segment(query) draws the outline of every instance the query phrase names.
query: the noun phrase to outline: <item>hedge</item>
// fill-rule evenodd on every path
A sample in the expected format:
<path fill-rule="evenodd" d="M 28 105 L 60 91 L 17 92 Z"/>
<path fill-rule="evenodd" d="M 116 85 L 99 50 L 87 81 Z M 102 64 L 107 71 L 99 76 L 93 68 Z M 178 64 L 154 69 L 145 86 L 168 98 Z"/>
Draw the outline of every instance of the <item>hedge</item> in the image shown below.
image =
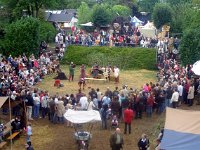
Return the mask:
<path fill-rule="evenodd" d="M 122 69 L 144 69 L 153 70 L 157 68 L 155 68 L 156 60 L 156 53 L 155 49 L 143 48 L 135 47 L 135 48 L 115 47 L 111 48 L 107 47 L 98 47 L 94 46 L 90 47 L 76 46 L 69 46 L 63 58 L 61 63 L 63 64 L 67 64 L 72 61 L 73 62 L 77 65 L 85 64 L 90 66 L 94 64 L 96 61 L 99 65 L 103 66 L 110 65 L 116 65 L 120 67 Z"/>

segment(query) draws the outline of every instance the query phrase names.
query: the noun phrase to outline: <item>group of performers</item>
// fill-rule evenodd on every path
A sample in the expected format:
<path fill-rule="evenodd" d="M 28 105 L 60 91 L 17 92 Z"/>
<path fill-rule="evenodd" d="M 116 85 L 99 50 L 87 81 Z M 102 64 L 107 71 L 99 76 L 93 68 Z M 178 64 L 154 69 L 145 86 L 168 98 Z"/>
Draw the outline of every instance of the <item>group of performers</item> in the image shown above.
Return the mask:
<path fill-rule="evenodd" d="M 110 81 L 111 77 L 111 75 L 113 75 L 115 80 L 115 83 L 119 83 L 119 73 L 120 71 L 118 67 L 117 66 L 111 67 L 113 66 L 109 65 L 106 67 L 100 67 L 96 62 L 92 67 L 90 71 L 90 73 L 93 78 L 97 78 L 97 79 L 102 77 L 102 75 L 104 79 L 105 78 Z M 86 85 L 85 79 L 86 77 L 86 68 L 84 64 L 82 64 L 80 68 L 80 75 L 78 83 L 80 90 L 82 86 L 83 90 L 84 89 Z M 74 74 L 75 66 L 76 66 L 72 61 L 69 67 L 69 81 L 73 81 L 74 79 Z"/>

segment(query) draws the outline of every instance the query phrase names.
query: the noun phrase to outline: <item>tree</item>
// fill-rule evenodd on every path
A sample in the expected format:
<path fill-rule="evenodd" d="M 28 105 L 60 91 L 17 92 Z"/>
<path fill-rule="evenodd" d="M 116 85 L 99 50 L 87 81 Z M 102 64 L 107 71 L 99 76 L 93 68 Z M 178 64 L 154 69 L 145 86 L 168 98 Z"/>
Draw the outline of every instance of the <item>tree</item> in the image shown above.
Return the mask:
<path fill-rule="evenodd" d="M 96 27 L 106 26 L 110 23 L 112 18 L 111 17 L 112 13 L 111 8 L 110 8 L 106 5 L 101 4 L 99 5 L 95 5 L 93 8 L 92 18 L 93 22 Z"/>
<path fill-rule="evenodd" d="M 183 37 L 181 41 L 180 49 L 181 59 L 183 65 L 190 64 L 192 64 L 198 60 L 199 60 L 200 56 L 200 28 L 191 28 L 193 29 L 189 29 L 184 32 Z"/>
<path fill-rule="evenodd" d="M 154 23 L 157 28 L 161 28 L 162 26 L 166 24 L 170 24 L 172 20 L 172 10 L 169 4 L 165 3 L 157 3 L 154 8 L 153 11 L 153 15 L 152 13 Z"/>
<path fill-rule="evenodd" d="M 129 7 L 121 5 L 117 5 L 113 6 L 112 10 L 114 14 L 114 16 L 118 16 L 117 15 L 121 16 L 126 17 L 130 15 L 131 15 L 131 11 Z"/>
<path fill-rule="evenodd" d="M 4 54 L 6 55 L 10 54 L 14 56 L 17 56 L 22 54 L 25 53 L 29 55 L 33 53 L 36 54 L 38 54 L 38 48 L 40 40 L 39 37 L 39 22 L 37 19 L 30 17 L 22 19 L 21 19 L 7 26 L 6 29 L 5 38 L 3 42 Z"/>
<path fill-rule="evenodd" d="M 153 11 L 153 7 L 154 9 L 155 4 L 159 2 L 159 0 L 140 0 L 138 3 L 138 5 L 140 9 L 140 11 L 147 12 L 148 12 L 152 13 Z"/>
<path fill-rule="evenodd" d="M 91 12 L 92 12 L 90 8 L 88 7 L 87 3 L 84 2 L 83 1 L 78 9 L 77 14 L 78 12 L 78 16 L 79 20 L 78 18 L 78 24 L 83 24 L 91 21 Z"/>
<path fill-rule="evenodd" d="M 46 41 L 48 43 L 53 42 L 56 34 L 56 30 L 52 24 L 48 22 L 42 21 L 40 21 L 39 32 L 40 30 L 39 35 L 39 39 L 42 41 Z"/>

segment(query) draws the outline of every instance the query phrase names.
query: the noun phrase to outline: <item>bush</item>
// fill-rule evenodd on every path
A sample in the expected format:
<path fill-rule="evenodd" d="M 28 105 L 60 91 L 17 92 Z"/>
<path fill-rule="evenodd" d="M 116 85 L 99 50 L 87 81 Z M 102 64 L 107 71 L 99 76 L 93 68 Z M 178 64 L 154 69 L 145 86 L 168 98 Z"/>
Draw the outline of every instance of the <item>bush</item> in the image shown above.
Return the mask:
<path fill-rule="evenodd" d="M 43 41 L 47 41 L 45 42 L 49 43 L 53 42 L 56 34 L 56 30 L 51 23 L 42 21 L 40 21 L 40 29 L 39 27 L 40 31 L 40 40 Z"/>
<path fill-rule="evenodd" d="M 199 42 L 200 36 L 200 29 L 198 28 L 194 29 L 189 29 L 184 32 L 181 42 L 180 48 L 181 60 L 183 65 L 189 64 L 193 64 L 194 63 L 200 59 L 200 40 Z"/>
<path fill-rule="evenodd" d="M 153 70 L 155 69 L 156 57 L 156 53 L 155 49 L 139 48 L 138 47 L 134 48 L 127 48 L 115 47 L 111 48 L 107 47 L 92 47 L 74 46 L 70 46 L 65 54 L 65 55 L 61 63 L 64 64 L 68 63 L 72 61 L 76 64 L 78 65 L 85 64 L 90 66 L 94 64 L 94 62 L 96 62 L 100 65 L 104 66 L 109 65 L 117 65 L 122 69 L 146 69 Z"/>
<path fill-rule="evenodd" d="M 10 55 L 17 56 L 22 54 L 25 53 L 29 55 L 32 54 L 32 53 L 37 55 L 38 54 L 39 38 L 39 22 L 37 19 L 30 17 L 29 18 L 21 19 L 7 26 L 5 32 L 5 38 L 3 41 L 3 50 L 4 48 L 3 54 L 6 55 Z"/>
<path fill-rule="evenodd" d="M 172 19 L 172 10 L 169 4 L 165 3 L 157 3 L 154 8 L 153 11 L 153 15 L 152 13 L 153 19 L 153 21 L 156 27 L 157 28 L 159 29 L 161 27 L 166 24 L 167 24 L 171 23 Z"/>

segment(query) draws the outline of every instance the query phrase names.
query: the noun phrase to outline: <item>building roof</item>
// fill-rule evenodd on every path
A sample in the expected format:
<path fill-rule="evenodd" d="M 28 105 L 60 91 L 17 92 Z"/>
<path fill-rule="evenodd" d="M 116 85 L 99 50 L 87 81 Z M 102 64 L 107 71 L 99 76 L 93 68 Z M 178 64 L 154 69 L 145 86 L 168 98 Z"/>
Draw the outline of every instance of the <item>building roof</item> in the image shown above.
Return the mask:
<path fill-rule="evenodd" d="M 51 14 L 47 20 L 47 21 L 52 22 L 71 22 L 71 20 L 74 16 L 74 14 Z"/>

